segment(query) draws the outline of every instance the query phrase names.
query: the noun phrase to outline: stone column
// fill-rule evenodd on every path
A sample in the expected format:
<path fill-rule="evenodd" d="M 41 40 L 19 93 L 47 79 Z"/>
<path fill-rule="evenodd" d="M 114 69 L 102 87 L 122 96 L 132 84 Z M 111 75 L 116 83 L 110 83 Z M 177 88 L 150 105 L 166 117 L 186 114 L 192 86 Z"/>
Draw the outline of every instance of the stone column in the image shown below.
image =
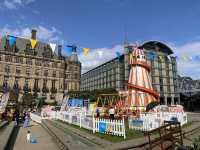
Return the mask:
<path fill-rule="evenodd" d="M 164 100 L 166 106 L 167 104 L 167 96 L 164 96 Z"/>

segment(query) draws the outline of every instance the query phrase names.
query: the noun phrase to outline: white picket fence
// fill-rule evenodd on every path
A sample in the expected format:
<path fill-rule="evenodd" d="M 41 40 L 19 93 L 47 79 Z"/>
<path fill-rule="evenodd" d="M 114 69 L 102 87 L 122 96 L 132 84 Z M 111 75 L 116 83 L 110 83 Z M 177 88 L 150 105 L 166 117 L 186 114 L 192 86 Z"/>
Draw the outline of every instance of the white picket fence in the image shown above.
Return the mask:
<path fill-rule="evenodd" d="M 93 133 L 98 132 L 103 133 L 101 132 L 108 134 L 119 136 L 123 136 L 125 140 L 126 136 L 125 129 L 125 125 L 124 118 L 121 120 L 115 120 L 96 118 L 92 118 L 94 119 L 93 124 Z M 105 124 L 105 126 L 103 130 L 102 132 L 101 130 L 100 124 L 101 126 L 101 124 Z"/>
<path fill-rule="evenodd" d="M 129 128 L 132 129 L 143 131 L 149 131 L 153 129 L 157 128 L 163 125 L 164 123 L 164 121 L 172 121 L 172 118 L 176 119 L 176 121 L 180 122 L 181 126 L 187 123 L 187 114 L 185 113 L 177 113 L 165 112 L 162 112 L 158 113 L 147 113 L 141 114 L 139 118 L 131 117 L 129 117 Z"/>
<path fill-rule="evenodd" d="M 47 114 L 39 116 L 35 114 L 31 113 L 31 119 L 39 123 L 41 123 L 41 120 L 44 119 L 57 119 L 67 123 L 76 125 L 80 127 L 81 128 L 85 128 L 89 130 L 93 131 L 93 133 L 98 132 L 105 134 L 109 134 L 119 136 L 123 136 L 125 140 L 126 136 L 125 131 L 125 125 L 124 118 L 121 120 L 120 120 L 100 119 L 93 116 L 88 116 L 85 114 L 80 113 L 64 112 L 66 111 L 61 112 L 51 111 L 53 112 L 48 112 Z M 103 128 L 102 126 L 103 124 Z"/>

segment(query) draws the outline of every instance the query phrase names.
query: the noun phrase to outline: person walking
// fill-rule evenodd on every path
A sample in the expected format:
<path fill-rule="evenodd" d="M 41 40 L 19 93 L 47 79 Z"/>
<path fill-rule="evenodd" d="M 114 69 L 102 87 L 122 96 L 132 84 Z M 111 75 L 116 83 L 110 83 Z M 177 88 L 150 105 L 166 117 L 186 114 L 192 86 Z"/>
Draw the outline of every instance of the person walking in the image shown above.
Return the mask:
<path fill-rule="evenodd" d="M 109 110 L 110 119 L 114 120 L 115 111 L 113 107 L 111 105 L 111 108 Z"/>

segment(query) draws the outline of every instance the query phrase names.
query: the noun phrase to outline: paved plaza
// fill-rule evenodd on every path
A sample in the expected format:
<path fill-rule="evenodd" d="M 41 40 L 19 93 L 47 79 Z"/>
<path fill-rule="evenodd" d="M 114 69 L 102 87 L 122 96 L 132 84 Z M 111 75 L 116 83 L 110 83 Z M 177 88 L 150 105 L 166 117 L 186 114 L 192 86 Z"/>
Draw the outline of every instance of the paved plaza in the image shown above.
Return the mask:
<path fill-rule="evenodd" d="M 39 125 L 32 123 L 32 126 L 28 128 L 24 128 L 20 127 L 19 132 L 17 136 L 16 142 L 15 142 L 13 150 L 58 150 L 58 148 L 56 144 L 50 135 L 46 132 L 44 128 L 43 128 Z M 27 143 L 26 140 L 26 134 L 28 130 L 30 130 L 32 135 L 36 137 L 37 139 L 37 143 L 31 144 L 33 143 Z"/>

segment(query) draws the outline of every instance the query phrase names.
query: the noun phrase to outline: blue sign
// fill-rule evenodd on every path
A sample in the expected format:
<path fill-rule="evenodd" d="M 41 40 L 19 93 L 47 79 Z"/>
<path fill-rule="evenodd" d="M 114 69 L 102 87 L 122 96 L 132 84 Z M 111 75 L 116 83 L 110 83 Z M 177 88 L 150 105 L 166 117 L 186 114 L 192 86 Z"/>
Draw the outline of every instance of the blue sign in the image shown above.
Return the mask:
<path fill-rule="evenodd" d="M 106 129 L 106 123 L 104 122 L 99 122 L 99 132 L 101 133 L 105 133 Z"/>
<path fill-rule="evenodd" d="M 16 43 L 16 37 L 14 36 L 10 36 L 8 37 L 9 41 L 9 45 L 12 46 Z"/>
<path fill-rule="evenodd" d="M 143 120 L 132 120 L 132 125 L 138 127 L 142 127 L 143 125 Z"/>

